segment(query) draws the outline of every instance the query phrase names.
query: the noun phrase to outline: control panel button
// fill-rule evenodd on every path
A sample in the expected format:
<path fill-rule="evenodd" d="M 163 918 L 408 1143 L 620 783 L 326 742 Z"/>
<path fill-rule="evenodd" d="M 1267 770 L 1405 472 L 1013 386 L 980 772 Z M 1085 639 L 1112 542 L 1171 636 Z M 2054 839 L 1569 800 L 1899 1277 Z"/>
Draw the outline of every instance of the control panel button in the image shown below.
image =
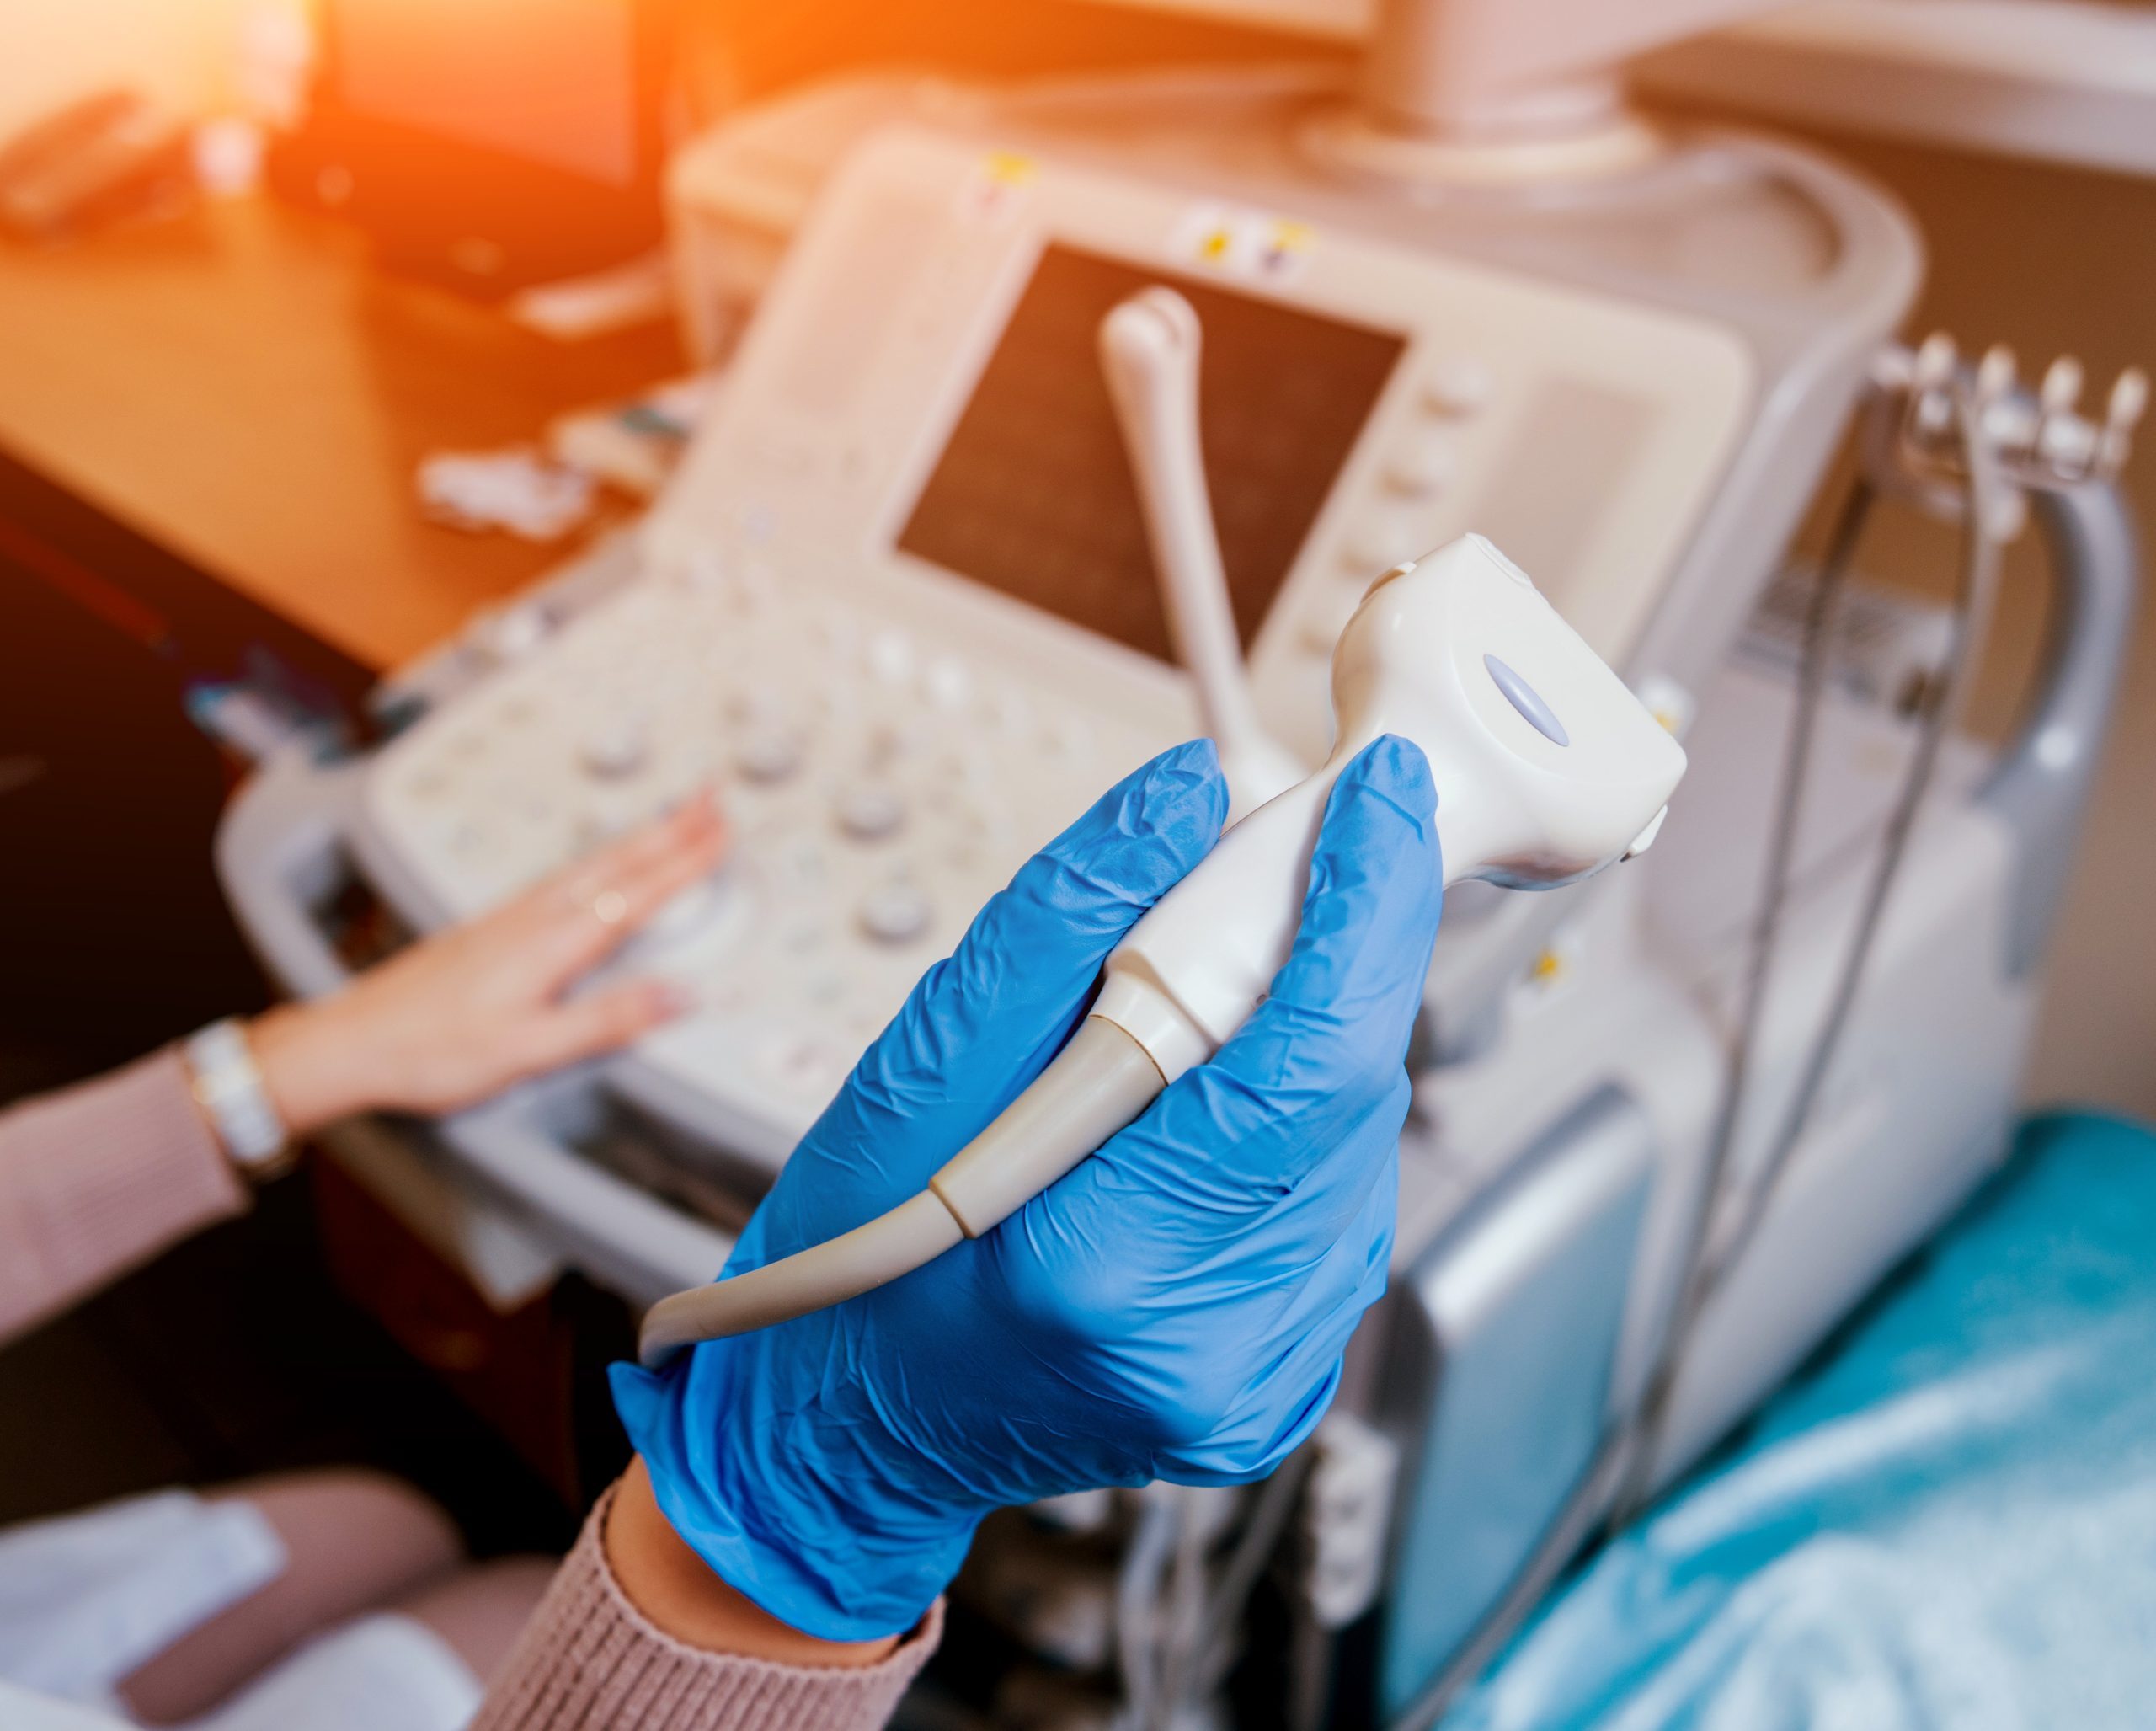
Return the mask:
<path fill-rule="evenodd" d="M 893 684 L 909 678 L 915 665 L 912 643 L 903 632 L 889 628 L 876 633 L 867 645 L 867 660 L 870 670 L 879 679 Z"/>
<path fill-rule="evenodd" d="M 484 658 L 499 667 L 521 660 L 544 642 L 550 632 L 545 614 L 535 605 L 500 607 L 483 614 L 471 628 L 469 638 Z"/>
<path fill-rule="evenodd" d="M 897 789 L 886 782 L 865 782 L 847 789 L 838 798 L 835 815 L 843 833 L 858 841 L 878 841 L 894 834 L 903 825 L 906 810 L 905 801 Z"/>
<path fill-rule="evenodd" d="M 648 729 L 641 720 L 616 719 L 602 724 L 586 735 L 579 749 L 579 759 L 589 773 L 604 779 L 617 779 L 636 773 L 648 761 L 649 745 Z"/>
<path fill-rule="evenodd" d="M 1422 402 L 1428 409 L 1444 416 L 1463 418 L 1477 414 L 1488 406 L 1495 393 L 1496 380 L 1486 365 L 1470 357 L 1454 355 L 1439 362 L 1430 369 L 1422 381 Z"/>
<path fill-rule="evenodd" d="M 745 735 L 735 754 L 735 766 L 741 774 L 752 783 L 768 785 L 787 780 L 799 770 L 804 754 L 802 742 L 798 734 L 783 728 L 761 725 Z"/>
<path fill-rule="evenodd" d="M 1384 484 L 1390 492 L 1408 498 L 1428 499 L 1439 495 L 1453 480 L 1458 467 L 1457 451 L 1449 441 L 1433 433 L 1406 440 L 1385 459 L 1381 473 Z"/>
<path fill-rule="evenodd" d="M 871 891 L 862 901 L 858 913 L 860 925 L 867 936 L 879 943 L 898 945 L 920 937 L 927 928 L 933 911 L 926 895 L 910 881 L 894 880 Z"/>
<path fill-rule="evenodd" d="M 963 662 L 947 655 L 933 661 L 926 671 L 925 684 L 931 701 L 940 711 L 954 712 L 963 707 L 972 692 L 974 682 L 970 670 Z"/>

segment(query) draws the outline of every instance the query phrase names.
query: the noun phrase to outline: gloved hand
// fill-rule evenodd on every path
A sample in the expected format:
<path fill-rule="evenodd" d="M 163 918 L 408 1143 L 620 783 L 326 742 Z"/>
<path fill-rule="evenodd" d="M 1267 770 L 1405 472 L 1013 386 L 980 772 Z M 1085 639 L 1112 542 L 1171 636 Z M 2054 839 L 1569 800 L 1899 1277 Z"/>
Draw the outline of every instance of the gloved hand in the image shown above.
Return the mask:
<path fill-rule="evenodd" d="M 1413 745 L 1387 737 L 1356 760 L 1332 792 L 1315 851 L 1299 937 L 1266 1003 L 1212 1061 L 1183 1076 L 1131 1127 L 997 1227 L 892 1284 L 818 1314 L 692 1349 L 657 1372 L 616 1366 L 615 1398 L 670 1525 L 725 1581 L 782 1621 L 826 1640 L 872 1640 L 910 1628 L 958 1570 L 979 1519 L 995 1508 L 1097 1485 L 1242 1483 L 1267 1474 L 1310 1432 L 1330 1403 L 1348 1334 L 1385 1286 L 1396 1203 L 1396 1142 L 1410 1097 L 1403 1059 L 1440 912 L 1439 870 L 1428 766 Z M 989 903 L 951 958 L 931 969 L 791 1158 L 728 1264 L 750 1268 L 851 1228 L 913 1194 L 1039 1072 L 1081 1018 L 1102 962 L 1132 923 L 1212 847 L 1228 803 L 1211 745 L 1174 749 L 1114 788 Z"/>

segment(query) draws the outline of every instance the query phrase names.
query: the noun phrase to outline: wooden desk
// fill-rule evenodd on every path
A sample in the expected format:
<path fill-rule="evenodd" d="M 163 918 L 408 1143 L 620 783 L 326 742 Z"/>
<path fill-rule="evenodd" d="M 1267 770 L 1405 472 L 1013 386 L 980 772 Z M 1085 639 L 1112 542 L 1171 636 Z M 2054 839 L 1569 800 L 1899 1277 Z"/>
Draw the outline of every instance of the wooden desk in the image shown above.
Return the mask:
<path fill-rule="evenodd" d="M 472 536 L 425 523 L 416 510 L 413 474 L 422 455 L 443 448 L 488 448 L 534 438 L 556 413 L 622 395 L 679 371 L 684 363 L 670 326 L 566 345 L 522 331 L 496 313 L 374 271 L 358 235 L 261 200 L 209 206 L 176 222 L 109 234 L 52 253 L 0 246 L 0 448 L 59 486 L 364 666 L 381 670 L 439 640 L 484 601 L 517 589 L 563 555 L 498 535 Z"/>
<path fill-rule="evenodd" d="M 191 687 L 254 671 L 264 656 L 323 703 L 350 708 L 372 676 L 453 632 L 477 605 L 527 584 L 567 551 L 430 526 L 416 510 L 414 471 L 426 452 L 531 441 L 559 411 L 627 394 L 684 365 L 670 327 L 560 345 L 438 291 L 382 276 L 356 234 L 265 202 L 242 202 L 45 254 L 0 244 L 0 834 L 37 843 L 0 848 L 0 1061 L 47 1082 L 110 1064 L 261 999 L 261 985 L 211 876 L 211 840 L 231 768 L 184 718 Z M 631 1338 L 618 1305 L 574 1293 L 499 1319 L 376 1202 L 330 1171 L 318 1190 L 323 1243 L 355 1296 L 430 1362 L 572 1503 L 619 1464 L 615 1434 L 578 1451 L 572 1410 L 601 1411 L 596 1367 Z M 486 1455 L 505 1483 L 519 1471 L 510 1456 Z"/>

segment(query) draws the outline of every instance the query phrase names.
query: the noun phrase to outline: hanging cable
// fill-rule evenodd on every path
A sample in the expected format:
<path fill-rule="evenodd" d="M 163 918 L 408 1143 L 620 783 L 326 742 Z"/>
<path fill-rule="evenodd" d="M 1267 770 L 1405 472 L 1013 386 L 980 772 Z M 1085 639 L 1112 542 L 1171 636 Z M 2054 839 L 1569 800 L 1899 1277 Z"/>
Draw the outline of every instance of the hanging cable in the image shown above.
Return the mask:
<path fill-rule="evenodd" d="M 1644 1387 L 1613 1519 L 1620 1524 L 1641 1506 L 1651 1487 L 1653 1457 L 1692 1319 L 1701 1306 L 1713 1228 L 1749 1088 L 1750 1072 L 1792 871 L 1796 835 L 1828 665 L 1835 604 L 1877 494 L 1869 478 L 1860 473 L 1844 503 L 1817 571 L 1802 627 L 1796 704 L 1780 775 L 1765 879 L 1749 930 L 1733 1035 L 1726 1049 L 1720 1101 L 1700 1181 L 1700 1199 L 1686 1229 L 1677 1306 Z"/>
<path fill-rule="evenodd" d="M 1733 1157 L 1753 1090 L 1758 1036 L 1796 867 L 1796 844 L 1821 704 L 1831 663 L 1834 612 L 1876 494 L 1870 479 L 1860 474 L 1843 507 L 1820 567 L 1804 622 L 1796 696 L 1769 846 L 1767 876 L 1748 936 L 1736 1028 L 1728 1051 L 1720 1107 L 1685 1246 L 1678 1306 L 1649 1376 L 1636 1423 L 1636 1443 L 1612 1519 L 1620 1524 L 1638 1512 L 1649 1495 L 1674 1383 L 1702 1312 L 1749 1245 L 1806 1128 L 1845 1029 L 1914 825 L 1933 781 L 1943 742 L 1965 699 L 1998 587 L 2001 526 L 2011 503 L 1975 396 L 1957 383 L 1951 392 L 1964 477 L 1961 570 L 1943 675 L 1926 696 L 1919 732 L 1841 968 L 1778 1133 L 1742 1191 L 1732 1185 Z"/>
<path fill-rule="evenodd" d="M 1953 722 L 1962 708 L 1977 668 L 1977 645 L 1981 642 L 1995 604 L 2004 548 L 1997 531 L 2009 509 L 2006 482 L 1987 442 L 1977 404 L 1966 392 L 1956 390 L 1955 402 L 1967 477 L 1961 566 L 1943 678 L 1931 692 L 1903 790 L 1883 834 L 1879 857 L 1829 1002 L 1780 1128 L 1733 1213 L 1732 1222 L 1714 1254 L 1705 1280 L 1709 1296 L 1740 1259 L 1764 1218 L 1808 1124 L 1849 1022 L 1889 898 Z"/>

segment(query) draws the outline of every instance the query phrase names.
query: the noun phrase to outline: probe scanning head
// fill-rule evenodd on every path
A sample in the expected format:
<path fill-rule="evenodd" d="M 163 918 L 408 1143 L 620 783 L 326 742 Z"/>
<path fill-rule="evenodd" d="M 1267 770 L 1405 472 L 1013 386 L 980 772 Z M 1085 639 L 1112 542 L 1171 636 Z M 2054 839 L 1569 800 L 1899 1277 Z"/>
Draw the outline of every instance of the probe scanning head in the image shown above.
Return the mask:
<path fill-rule="evenodd" d="M 1338 739 L 1363 743 L 1388 731 L 1416 740 L 1428 756 L 1440 799 L 1438 823 L 1449 882 L 1473 876 L 1516 887 L 1547 887 L 1577 879 L 1646 847 L 1687 764 L 1682 747 L 1538 591 L 1528 576 L 1485 538 L 1471 535 L 1378 579 L 1342 633 L 1331 666 Z"/>

